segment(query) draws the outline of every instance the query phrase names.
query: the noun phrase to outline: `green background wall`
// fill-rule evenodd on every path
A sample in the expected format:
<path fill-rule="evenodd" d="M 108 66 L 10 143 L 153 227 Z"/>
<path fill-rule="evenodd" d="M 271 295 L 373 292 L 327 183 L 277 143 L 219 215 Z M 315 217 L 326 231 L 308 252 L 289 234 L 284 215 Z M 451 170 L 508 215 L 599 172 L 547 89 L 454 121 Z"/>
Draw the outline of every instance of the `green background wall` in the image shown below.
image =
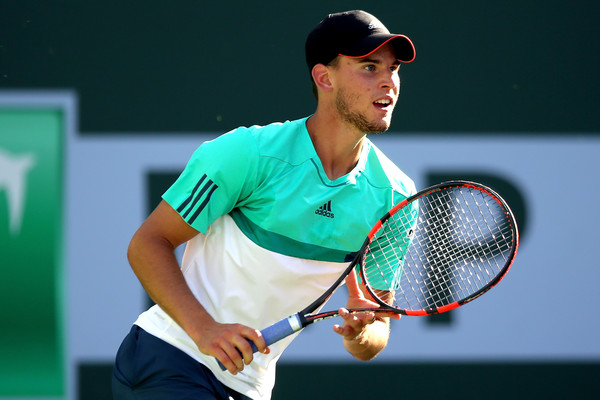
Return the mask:
<path fill-rule="evenodd" d="M 81 132 L 221 132 L 239 126 L 302 117 L 314 109 L 303 52 L 305 35 L 326 13 L 362 7 L 379 17 L 393 32 L 409 34 L 417 46 L 417 61 L 402 68 L 403 90 L 392 128 L 395 132 L 525 132 L 542 134 L 572 132 L 598 134 L 600 122 L 596 114 L 600 90 L 600 75 L 595 72 L 600 59 L 598 12 L 600 3 L 591 1 L 525 0 L 493 1 L 468 0 L 378 1 L 211 1 L 185 0 L 169 2 L 155 0 L 87 1 L 64 1 L 0 0 L 0 88 L 75 88 L 80 97 Z"/>

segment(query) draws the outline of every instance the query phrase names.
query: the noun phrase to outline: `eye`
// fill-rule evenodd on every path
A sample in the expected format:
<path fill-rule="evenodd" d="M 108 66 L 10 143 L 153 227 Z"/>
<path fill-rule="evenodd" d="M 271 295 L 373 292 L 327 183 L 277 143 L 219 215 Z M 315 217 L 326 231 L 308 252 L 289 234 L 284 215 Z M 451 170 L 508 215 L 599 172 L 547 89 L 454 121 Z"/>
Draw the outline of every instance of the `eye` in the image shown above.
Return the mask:
<path fill-rule="evenodd" d="M 372 72 L 376 71 L 376 66 L 373 64 L 368 64 L 364 66 L 364 69 L 370 72 Z"/>

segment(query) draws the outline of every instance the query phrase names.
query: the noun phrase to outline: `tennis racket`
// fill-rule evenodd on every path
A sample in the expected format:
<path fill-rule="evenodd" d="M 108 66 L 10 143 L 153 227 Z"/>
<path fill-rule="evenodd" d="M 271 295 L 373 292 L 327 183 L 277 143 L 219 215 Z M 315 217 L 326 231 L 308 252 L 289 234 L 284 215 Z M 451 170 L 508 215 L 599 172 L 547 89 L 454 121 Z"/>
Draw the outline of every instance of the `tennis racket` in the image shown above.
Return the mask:
<path fill-rule="evenodd" d="M 474 300 L 494 287 L 507 273 L 517 252 L 519 236 L 515 217 L 506 202 L 493 190 L 481 184 L 465 181 L 452 181 L 439 184 L 423 190 L 396 205 L 379 220 L 371 230 L 355 258 L 333 285 L 321 296 L 303 310 L 272 325 L 261 331 L 267 345 L 273 344 L 315 322 L 337 316 L 339 311 L 316 312 L 342 283 L 348 274 L 355 268 L 359 269 L 359 275 L 368 292 L 381 308 L 350 309 L 350 313 L 375 311 L 397 313 L 410 316 L 425 316 L 449 311 Z M 254 352 L 256 346 L 251 342 Z"/>

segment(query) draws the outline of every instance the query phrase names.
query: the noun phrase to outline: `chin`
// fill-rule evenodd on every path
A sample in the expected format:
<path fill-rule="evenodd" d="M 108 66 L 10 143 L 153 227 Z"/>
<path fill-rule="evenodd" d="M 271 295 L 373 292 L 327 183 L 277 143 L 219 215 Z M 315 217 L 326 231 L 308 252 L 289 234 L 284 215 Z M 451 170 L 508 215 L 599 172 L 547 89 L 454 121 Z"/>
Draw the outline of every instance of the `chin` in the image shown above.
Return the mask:
<path fill-rule="evenodd" d="M 386 129 L 382 129 L 371 131 L 373 132 L 368 132 L 368 134 L 372 134 L 376 135 L 377 134 L 381 134 L 387 131 L 390 128 L 384 128 Z"/>
<path fill-rule="evenodd" d="M 391 120 L 387 120 L 385 121 L 381 121 L 383 122 L 377 124 L 377 129 L 372 132 L 373 133 L 381 133 L 385 132 L 390 128 L 391 124 Z"/>

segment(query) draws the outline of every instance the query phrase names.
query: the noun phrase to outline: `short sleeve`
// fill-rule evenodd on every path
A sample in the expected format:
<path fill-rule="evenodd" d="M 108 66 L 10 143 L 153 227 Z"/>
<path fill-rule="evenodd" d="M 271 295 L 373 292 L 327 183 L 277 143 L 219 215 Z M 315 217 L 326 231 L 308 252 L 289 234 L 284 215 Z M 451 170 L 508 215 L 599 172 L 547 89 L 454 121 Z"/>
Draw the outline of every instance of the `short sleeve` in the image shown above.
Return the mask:
<path fill-rule="evenodd" d="M 247 128 L 239 128 L 212 141 L 203 143 L 193 154 L 182 173 L 173 185 L 164 193 L 163 198 L 189 225 L 201 232 L 206 233 L 208 226 L 218 218 L 230 212 L 244 198 L 249 196 L 256 184 L 256 179 L 258 168 L 258 154 L 255 140 Z"/>

